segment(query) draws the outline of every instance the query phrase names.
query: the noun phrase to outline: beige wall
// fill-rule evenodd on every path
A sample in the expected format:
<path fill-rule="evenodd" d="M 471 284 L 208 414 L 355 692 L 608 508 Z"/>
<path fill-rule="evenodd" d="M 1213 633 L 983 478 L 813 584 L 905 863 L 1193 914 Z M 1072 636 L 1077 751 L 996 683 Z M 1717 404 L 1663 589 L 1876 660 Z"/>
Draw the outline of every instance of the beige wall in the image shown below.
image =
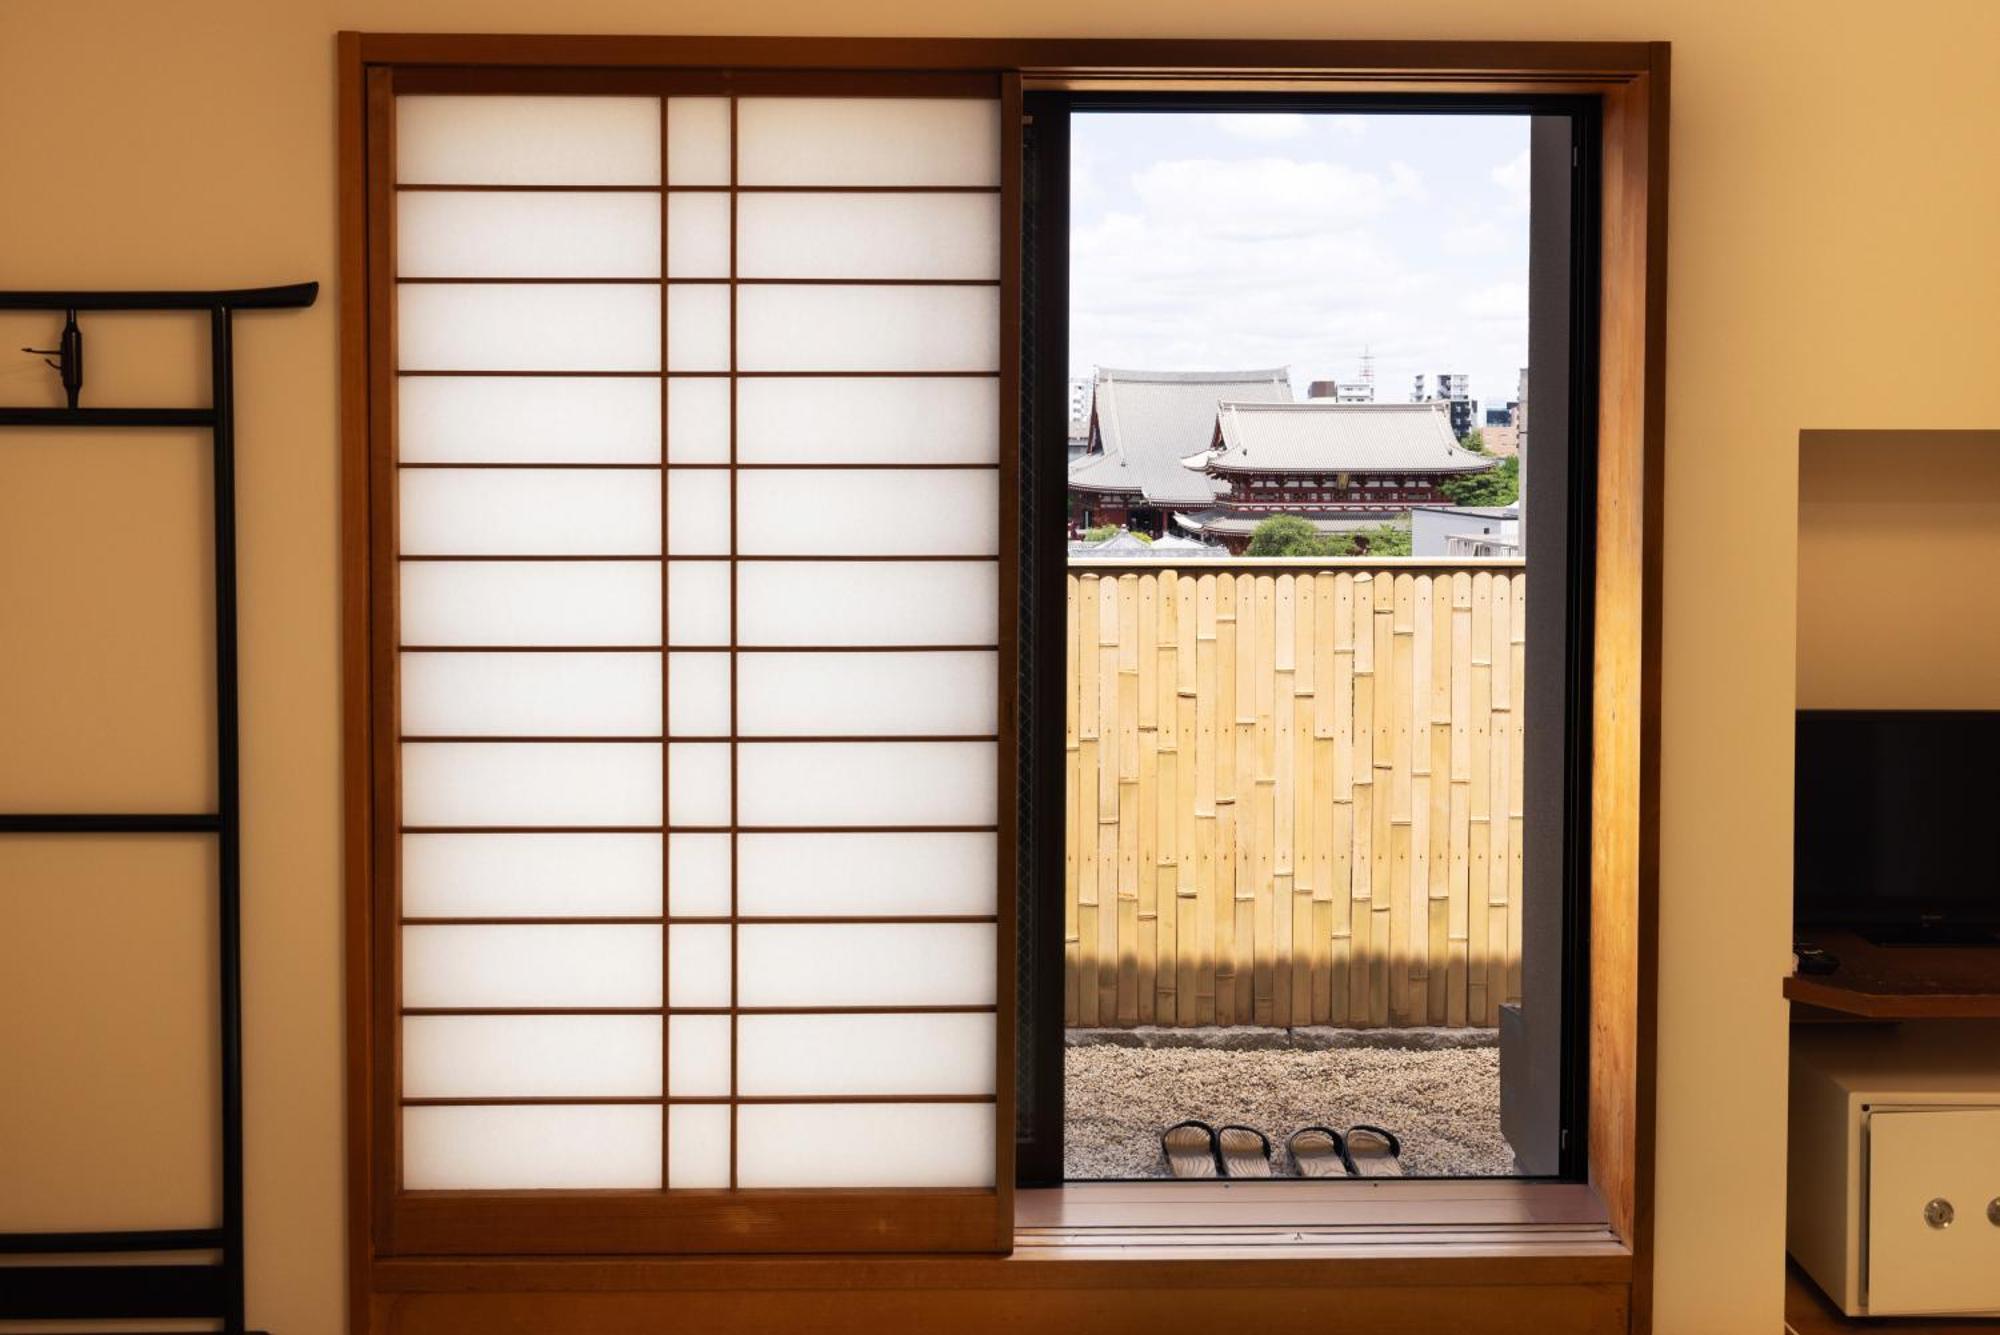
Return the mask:
<path fill-rule="evenodd" d="M 971 0 L 945 5 L 907 0 L 699 0 L 230 0 L 32 5 L 0 6 L 0 281 L 8 286 L 260 283 L 335 276 L 334 31 L 339 30 L 1667 39 L 1675 43 L 1669 377 L 1657 1329 L 1677 1335 L 1775 1332 L 1779 1312 L 1785 1028 L 1778 990 L 1788 937 L 1788 805 L 1798 438 L 1805 427 L 1979 428 L 1994 357 L 2000 179 L 1991 154 L 2000 90 L 1990 71 L 2000 11 L 1986 0 L 1761 0 L 1330 2 L 1326 0 Z M 329 1335 L 341 1324 L 341 1102 L 335 335 L 331 301 L 307 314 L 245 317 L 241 334 L 242 492 L 252 1321 L 290 1335 Z M 25 631 L 132 665 L 167 713 L 205 672 L 198 637 L 171 637 L 172 613 L 201 607 L 186 534 L 154 537 L 114 507 L 102 543 L 68 561 L 29 546 L 32 516 L 66 501 L 29 462 L 0 480 L 0 783 L 8 795 L 74 787 L 48 745 L 68 737 L 107 763 L 113 786 L 170 802 L 205 775 L 204 761 L 172 759 L 186 732 L 155 713 L 96 709 L 96 669 L 49 671 L 20 642 Z M 52 958 L 79 935 L 27 922 L 22 887 L 118 875 L 55 865 L 87 854 L 24 850 L 0 865 L 0 928 L 38 968 L 0 971 L 0 1062 L 75 1085 L 80 1109 L 116 1087 L 126 1125 L 143 1128 L 199 1075 L 141 1060 L 84 1075 L 69 1046 L 28 1038 L 33 1022 L 143 1045 L 172 1037 L 138 975 L 103 959 L 78 964 L 124 986 L 88 989 Z M 133 1223 L 200 1196 L 199 1146 L 181 1146 L 157 1179 L 126 1156 L 40 1132 L 107 1121 L 0 1111 L 0 1226 L 47 1225 L 122 1199 Z M 78 908 L 131 945 L 160 930 L 99 894 Z M 109 565 L 131 573 L 118 599 L 64 598 Z M 42 380 L 8 357 L 0 394 L 21 402 Z M 141 321 L 132 344 L 185 342 L 185 332 Z M 162 495 L 200 484 L 157 459 Z M 93 367 L 108 387 L 117 373 L 107 336 Z M 156 622 L 168 648 L 139 649 Z M 171 1148 L 187 1127 L 154 1127 Z"/>
<path fill-rule="evenodd" d="M 2000 708 L 2000 552 L 2000 432 L 1811 431 L 1801 438 L 1798 525 L 1798 701 L 1801 708 Z"/>

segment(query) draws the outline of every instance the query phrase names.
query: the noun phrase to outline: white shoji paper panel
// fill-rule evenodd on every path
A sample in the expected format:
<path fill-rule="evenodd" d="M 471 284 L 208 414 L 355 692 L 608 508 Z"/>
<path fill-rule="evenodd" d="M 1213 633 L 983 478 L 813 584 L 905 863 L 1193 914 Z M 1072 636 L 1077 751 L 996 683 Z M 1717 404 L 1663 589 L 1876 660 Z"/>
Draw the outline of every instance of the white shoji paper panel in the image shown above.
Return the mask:
<path fill-rule="evenodd" d="M 995 1000 L 995 928 L 986 924 L 938 923 L 849 924 L 832 925 L 747 923 L 738 928 L 737 969 L 740 1004 L 747 1007 L 985 1005 Z"/>
<path fill-rule="evenodd" d="M 403 462 L 653 463 L 659 460 L 661 436 L 659 382 L 646 378 L 482 377 L 421 376 L 401 378 L 398 385 L 398 453 Z"/>
<path fill-rule="evenodd" d="M 849 378 L 827 377 L 772 377 L 744 380 L 738 384 L 738 459 L 747 463 L 998 463 L 998 381 L 983 377 Z"/>
<path fill-rule="evenodd" d="M 679 737 L 727 736 L 731 729 L 730 658 L 725 653 L 671 653 L 668 667 L 669 733 Z"/>
<path fill-rule="evenodd" d="M 723 646 L 729 643 L 731 631 L 730 612 L 730 573 L 726 564 L 718 562 L 668 562 L 667 595 L 670 611 L 667 642 L 676 646 Z"/>
<path fill-rule="evenodd" d="M 401 662 L 402 729 L 406 735 L 453 736 L 480 735 L 649 735 L 661 732 L 661 664 L 656 653 L 404 653 Z"/>
<path fill-rule="evenodd" d="M 658 1007 L 661 1001 L 661 927 L 650 925 L 477 925 L 419 925 L 403 927 L 403 1005 L 414 1008 L 457 1007 L 557 1008 L 598 1007 Z"/>
<path fill-rule="evenodd" d="M 408 1016 L 403 1019 L 403 1095 L 407 1098 L 539 1098 L 563 1096 L 626 1097 L 658 1096 L 662 1091 L 662 1034 L 659 1016 L 476 1015 L 470 1016 Z"/>
<path fill-rule="evenodd" d="M 738 1184 L 746 1188 L 900 1188 L 991 1187 L 995 1174 L 994 1107 L 989 1103 L 966 1104 L 844 1104 L 746 1105 L 738 1110 Z M 827 1146 L 839 1146 L 839 1153 L 827 1153 Z"/>
<path fill-rule="evenodd" d="M 862 1015 L 750 1015 L 739 1018 L 737 1082 L 741 1093 L 752 1096 L 835 1095 L 973 1095 L 994 1093 L 996 1062 L 996 1019 L 990 1012 Z"/>
<path fill-rule="evenodd" d="M 650 472 L 615 470 L 424 468 L 400 472 L 400 544 L 404 555 L 658 555 L 660 548 L 659 475 Z"/>
<path fill-rule="evenodd" d="M 918 914 L 949 915 L 991 914 L 996 910 L 997 836 L 980 832 L 840 832 L 836 833 L 752 833 L 739 836 L 738 896 L 740 912 L 746 916 L 884 916 Z"/>
<path fill-rule="evenodd" d="M 731 1108 L 719 1105 L 681 1105 L 669 1108 L 667 1185 L 671 1188 L 726 1188 L 730 1183 Z"/>
<path fill-rule="evenodd" d="M 994 287 L 815 285 L 770 284 L 740 287 L 736 297 L 739 326 L 737 365 L 747 371 L 914 371 L 995 372 L 999 364 L 999 294 Z M 673 369 L 702 369 L 683 363 L 677 350 L 673 355 Z"/>
<path fill-rule="evenodd" d="M 997 99 L 840 98 L 751 98 L 738 103 L 738 180 L 745 185 L 837 186 L 848 185 L 938 186 L 997 186 L 1000 182 L 1000 113 Z"/>
<path fill-rule="evenodd" d="M 670 1018 L 668 1038 L 669 1094 L 680 1098 L 728 1095 L 731 1090 L 732 1019 L 725 1015 L 675 1015 Z"/>
<path fill-rule="evenodd" d="M 693 917 L 726 916 L 731 912 L 731 837 L 727 834 L 676 831 L 669 836 L 669 910 L 672 915 Z"/>
<path fill-rule="evenodd" d="M 985 742 L 743 743 L 738 748 L 740 819 L 744 825 L 830 825 L 834 826 L 981 825 L 996 821 L 996 748 Z"/>
<path fill-rule="evenodd" d="M 730 276 L 731 248 L 730 199 L 726 193 L 675 193 L 669 196 L 667 225 L 668 275 L 673 278 L 726 278 Z"/>
<path fill-rule="evenodd" d="M 730 114 L 729 99 L 722 97 L 676 97 L 668 99 L 667 180 L 671 186 L 727 186 L 731 180 Z"/>
<path fill-rule="evenodd" d="M 745 735 L 807 736 L 924 734 L 941 735 L 989 734 L 997 730 L 997 654 L 991 651 L 966 652 L 852 653 L 766 653 L 742 655 L 737 666 L 737 706 L 740 731 Z"/>
<path fill-rule="evenodd" d="M 656 1105 L 538 1105 L 530 1106 L 413 1106 L 403 1110 L 404 1188 L 411 1190 L 599 1189 L 652 1189 L 661 1186 L 661 1108 Z"/>
<path fill-rule="evenodd" d="M 668 936 L 668 1000 L 671 1007 L 724 1007 L 732 1004 L 731 967 L 731 926 L 721 925 L 676 923 L 670 928 Z"/>
<path fill-rule="evenodd" d="M 650 97 L 475 96 L 408 95 L 396 99 L 396 180 L 405 184 L 592 185 L 654 186 L 660 182 L 660 102 Z"/>
<path fill-rule="evenodd" d="M 730 474 L 723 469 L 668 469 L 668 553 L 674 556 L 705 555 L 728 555 L 731 541 L 730 502 Z"/>
<path fill-rule="evenodd" d="M 505 833 L 405 834 L 402 838 L 403 911 L 411 917 L 655 916 L 660 912 L 663 842 L 658 833 Z"/>
<path fill-rule="evenodd" d="M 997 472 L 990 470 L 871 470 L 863 472 L 775 469 L 740 472 L 737 485 L 738 552 L 745 555 L 813 554 L 840 555 L 992 555 L 999 543 L 999 488 Z"/>
<path fill-rule="evenodd" d="M 658 825 L 661 817 L 661 748 L 655 743 L 415 743 L 402 746 L 402 790 L 405 822 L 417 826 L 623 826 Z"/>
<path fill-rule="evenodd" d="M 658 278 L 660 262 L 660 210 L 657 196 L 647 193 L 599 192 L 444 192 L 406 191 L 397 194 L 397 267 L 401 277 Z"/>
<path fill-rule="evenodd" d="M 731 351 L 730 290 L 726 285 L 710 284 L 669 283 L 667 299 L 668 370 L 679 372 L 708 372 L 729 370 Z"/>
<path fill-rule="evenodd" d="M 660 368 L 661 335 L 659 294 L 654 286 L 627 284 L 401 284 L 397 290 L 399 368 L 406 371 L 587 371 L 652 372 Z"/>
<path fill-rule="evenodd" d="M 786 193 L 741 195 L 737 207 L 737 263 L 740 276 L 764 278 L 860 278 L 994 280 L 999 277 L 1000 211 L 998 194 L 969 193 L 907 194 Z"/>
<path fill-rule="evenodd" d="M 669 822 L 674 825 L 723 826 L 730 824 L 731 763 L 729 743 L 676 742 L 667 747 L 669 796 L 668 805 Z"/>
<path fill-rule="evenodd" d="M 730 457 L 730 380 L 718 377 L 671 377 L 668 386 L 668 406 L 667 455 L 669 462 L 678 464 L 727 463 Z"/>
<path fill-rule="evenodd" d="M 992 562 L 943 562 L 855 563 L 830 560 L 811 563 L 741 563 L 738 568 L 738 608 L 742 623 L 739 637 L 743 644 L 790 647 L 861 645 L 911 646 L 992 644 L 997 640 L 997 569 Z"/>
<path fill-rule="evenodd" d="M 659 562 L 501 562 L 404 562 L 400 573 L 402 640 L 412 645 L 633 645 L 659 643 L 661 627 Z"/>

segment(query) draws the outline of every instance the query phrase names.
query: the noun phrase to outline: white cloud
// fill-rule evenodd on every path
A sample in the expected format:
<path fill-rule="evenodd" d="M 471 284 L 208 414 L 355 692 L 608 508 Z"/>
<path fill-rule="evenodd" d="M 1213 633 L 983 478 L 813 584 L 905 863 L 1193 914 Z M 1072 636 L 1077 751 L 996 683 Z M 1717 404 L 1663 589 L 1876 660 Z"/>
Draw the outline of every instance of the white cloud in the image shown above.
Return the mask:
<path fill-rule="evenodd" d="M 1490 176 L 1493 182 L 1505 192 L 1508 207 L 1514 212 L 1528 212 L 1530 205 L 1530 153 L 1524 148 L 1518 155 L 1492 169 Z"/>
<path fill-rule="evenodd" d="M 1473 319 L 1518 320 L 1525 324 L 1528 308 L 1528 296 L 1526 284 L 1517 282 L 1502 282 L 1473 290 L 1462 297 L 1459 303 L 1460 313 Z"/>
<path fill-rule="evenodd" d="M 1241 160 L 1187 159 L 1164 161 L 1142 168 L 1132 176 L 1132 186 L 1150 216 L 1184 219 L 1215 235 L 1242 237 L 1302 237 L 1384 214 L 1394 203 L 1421 195 L 1421 181 L 1414 169 L 1395 163 L 1387 179 L 1330 162 L 1265 157 Z"/>
<path fill-rule="evenodd" d="M 1307 129 L 1306 117 L 1299 113 L 1218 113 L 1211 118 L 1215 127 L 1234 137 L 1255 141 L 1268 142 L 1294 139 L 1304 135 Z"/>
<path fill-rule="evenodd" d="M 1509 237 L 1492 219 L 1483 219 L 1475 222 L 1453 226 L 1444 233 L 1442 241 L 1443 248 L 1448 255 L 1469 257 L 1493 255 L 1505 249 Z"/>

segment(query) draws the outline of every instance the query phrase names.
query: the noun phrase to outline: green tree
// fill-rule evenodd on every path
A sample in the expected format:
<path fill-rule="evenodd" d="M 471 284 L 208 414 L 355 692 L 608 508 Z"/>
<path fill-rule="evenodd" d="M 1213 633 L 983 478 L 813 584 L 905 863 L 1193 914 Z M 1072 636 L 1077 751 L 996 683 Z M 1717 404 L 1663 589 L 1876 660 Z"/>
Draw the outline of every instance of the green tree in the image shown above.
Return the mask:
<path fill-rule="evenodd" d="M 1327 554 L 1320 549 L 1322 541 L 1313 525 L 1305 519 L 1288 515 L 1276 515 L 1259 522 L 1253 532 L 1246 554 L 1255 557 L 1305 556 Z"/>
<path fill-rule="evenodd" d="M 1519 496 L 1519 456 L 1507 456 L 1495 467 L 1480 473 L 1460 475 L 1445 480 L 1440 487 L 1453 503 L 1465 506 L 1502 506 L 1517 503 Z"/>
<path fill-rule="evenodd" d="M 1361 555 L 1384 556 L 1410 555 L 1411 535 L 1408 527 L 1391 522 L 1351 533 L 1320 535 L 1309 521 L 1296 516 L 1277 515 L 1260 522 L 1253 532 L 1247 556 L 1306 556 L 1333 557 Z"/>
<path fill-rule="evenodd" d="M 1101 542 L 1117 536 L 1126 531 L 1116 525 L 1106 524 L 1087 529 L 1084 533 L 1084 540 L 1091 542 Z M 1150 546 L 1152 541 L 1151 537 L 1142 533 L 1132 535 Z"/>
<path fill-rule="evenodd" d="M 1474 428 L 1461 438 L 1459 443 L 1462 447 L 1475 453 L 1484 454 L 1488 453 L 1484 442 L 1483 429 L 1479 428 Z"/>

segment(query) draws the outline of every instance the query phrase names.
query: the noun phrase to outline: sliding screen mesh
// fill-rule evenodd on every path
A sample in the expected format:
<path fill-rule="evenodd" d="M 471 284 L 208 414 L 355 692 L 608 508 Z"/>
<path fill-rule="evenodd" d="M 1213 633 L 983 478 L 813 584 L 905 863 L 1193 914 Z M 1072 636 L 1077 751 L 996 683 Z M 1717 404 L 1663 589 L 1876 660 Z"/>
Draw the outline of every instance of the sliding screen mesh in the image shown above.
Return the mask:
<path fill-rule="evenodd" d="M 407 96 L 396 105 L 403 1183 L 409 1189 L 993 1186 L 995 1150 L 999 636 L 1000 127 L 997 101 L 966 98 Z"/>

